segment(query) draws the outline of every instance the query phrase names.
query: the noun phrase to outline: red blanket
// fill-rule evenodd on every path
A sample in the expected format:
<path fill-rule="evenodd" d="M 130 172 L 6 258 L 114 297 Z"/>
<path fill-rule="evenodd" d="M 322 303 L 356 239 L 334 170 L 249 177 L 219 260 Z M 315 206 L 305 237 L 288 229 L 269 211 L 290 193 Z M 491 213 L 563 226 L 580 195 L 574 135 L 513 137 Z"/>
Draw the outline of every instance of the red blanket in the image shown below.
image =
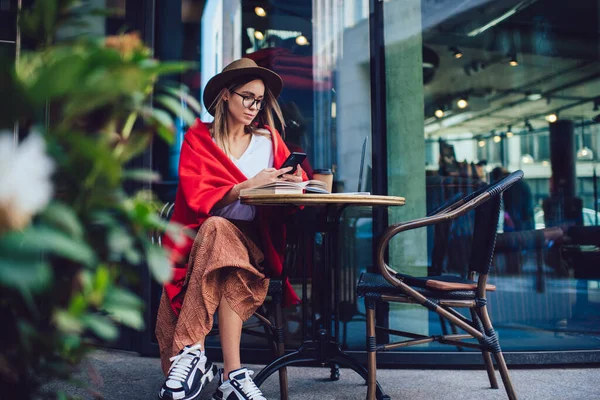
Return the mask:
<path fill-rule="evenodd" d="M 179 182 L 172 221 L 182 225 L 189 230 L 196 231 L 209 216 L 212 209 L 236 184 L 245 181 L 246 177 L 214 142 L 206 125 L 198 120 L 186 133 L 180 154 L 179 175 Z M 282 273 L 285 245 L 285 227 L 282 221 L 282 208 L 257 207 L 257 219 L 260 229 L 263 248 L 268 275 L 278 276 Z M 171 259 L 173 267 L 173 280 L 164 287 L 174 312 L 178 315 L 183 302 L 182 288 L 187 272 L 187 262 L 194 238 L 183 234 L 181 240 L 175 241 L 166 234 L 162 243 L 171 251 Z M 265 126 L 271 133 L 274 157 L 274 167 L 279 168 L 290 153 L 276 129 Z M 290 284 L 286 280 L 284 295 L 285 305 L 300 303 Z M 303 180 L 307 179 L 303 173 Z"/>

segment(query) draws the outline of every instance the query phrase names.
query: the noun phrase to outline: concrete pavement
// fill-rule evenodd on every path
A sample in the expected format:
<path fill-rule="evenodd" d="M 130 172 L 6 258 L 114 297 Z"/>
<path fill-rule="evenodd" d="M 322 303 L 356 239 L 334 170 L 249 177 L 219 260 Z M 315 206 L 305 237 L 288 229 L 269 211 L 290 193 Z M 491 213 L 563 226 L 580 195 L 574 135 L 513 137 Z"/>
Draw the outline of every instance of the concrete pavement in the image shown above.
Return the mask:
<path fill-rule="evenodd" d="M 507 399 L 503 387 L 497 390 L 490 389 L 485 370 L 395 369 L 379 370 L 378 379 L 387 394 L 393 399 L 427 400 L 492 399 Z M 134 352 L 98 350 L 92 354 L 82 368 L 81 378 L 85 381 L 91 383 L 93 388 L 107 400 L 121 400 L 156 399 L 163 377 L 158 358 L 141 357 Z M 589 368 L 523 369 L 512 368 L 511 374 L 515 388 L 520 399 L 600 399 L 600 367 Z M 329 368 L 292 367 L 288 370 L 290 400 L 312 400 L 365 399 L 366 387 L 360 377 L 351 370 L 341 369 L 341 379 L 336 382 L 328 381 Z M 261 387 L 267 399 L 279 399 L 277 374 L 273 374 Z M 66 390 L 69 394 L 78 395 L 85 399 L 97 399 L 88 391 L 61 383 L 53 386 Z M 217 384 L 214 380 L 202 393 L 200 400 L 209 400 Z M 257 374 L 262 365 L 249 365 Z"/>

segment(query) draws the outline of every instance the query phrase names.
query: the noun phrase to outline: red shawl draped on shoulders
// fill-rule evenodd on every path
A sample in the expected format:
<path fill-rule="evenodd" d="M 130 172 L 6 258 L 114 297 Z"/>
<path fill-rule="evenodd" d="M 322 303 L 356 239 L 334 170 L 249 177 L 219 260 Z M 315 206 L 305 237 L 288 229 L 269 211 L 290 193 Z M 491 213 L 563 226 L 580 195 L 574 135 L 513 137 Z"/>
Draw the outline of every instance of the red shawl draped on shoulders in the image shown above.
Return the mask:
<path fill-rule="evenodd" d="M 183 225 L 184 229 L 196 231 L 209 216 L 212 209 L 235 185 L 248 179 L 217 145 L 213 140 L 207 126 L 198 119 L 185 135 L 180 155 L 179 172 L 179 184 L 176 196 L 174 211 L 171 221 Z M 262 238 L 263 251 L 265 258 L 267 275 L 278 276 L 282 273 L 285 245 L 285 227 L 282 221 L 280 210 L 261 207 L 257 207 L 257 218 Z M 188 259 L 194 239 L 188 235 L 182 235 L 181 240 L 174 241 L 166 234 L 163 241 L 166 248 L 170 250 L 173 269 L 173 277 L 171 282 L 165 284 L 165 290 L 175 314 L 179 314 L 183 301 L 182 287 L 186 276 Z M 279 168 L 290 153 L 276 129 L 265 126 L 271 133 L 275 168 Z M 287 281 L 285 285 L 284 298 L 286 305 L 299 303 L 299 299 Z M 304 173 L 302 179 L 307 179 Z"/>

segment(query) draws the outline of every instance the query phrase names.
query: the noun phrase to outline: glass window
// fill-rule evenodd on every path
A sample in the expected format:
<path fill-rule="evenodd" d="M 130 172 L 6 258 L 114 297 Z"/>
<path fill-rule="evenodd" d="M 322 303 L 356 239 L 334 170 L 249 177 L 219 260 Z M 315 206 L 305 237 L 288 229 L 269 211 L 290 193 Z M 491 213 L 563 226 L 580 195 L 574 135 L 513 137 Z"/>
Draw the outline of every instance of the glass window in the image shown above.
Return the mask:
<path fill-rule="evenodd" d="M 451 176 L 454 183 L 490 181 L 509 171 L 521 169 L 526 173 L 523 183 L 505 195 L 501 235 L 558 226 L 566 233 L 557 240 L 546 240 L 543 245 L 496 252 L 491 279 L 499 288 L 489 296 L 491 313 L 505 351 L 598 349 L 599 295 L 598 282 L 600 278 L 598 237 L 592 226 L 598 224 L 597 160 L 599 148 L 600 65 L 598 61 L 598 23 L 600 4 L 597 0 L 584 0 L 568 3 L 556 0 L 521 1 L 506 0 L 462 2 L 459 8 L 451 1 L 393 0 L 384 3 L 387 107 L 388 187 L 390 194 L 406 195 L 411 205 L 393 215 L 392 221 L 421 217 L 453 193 L 450 187 L 439 187 L 440 177 Z M 422 232 L 399 240 L 390 251 L 390 260 L 409 272 L 427 276 L 429 259 L 421 255 L 431 253 L 431 240 L 419 240 L 432 232 Z M 437 315 L 409 306 L 398 306 L 389 312 L 389 325 L 403 330 L 408 325 L 424 333 L 443 332 Z M 459 246 L 470 226 L 455 226 L 452 230 L 456 245 L 444 264 L 445 273 L 462 275 L 468 262 Z M 429 344 L 401 351 L 456 351 L 454 347 Z"/>

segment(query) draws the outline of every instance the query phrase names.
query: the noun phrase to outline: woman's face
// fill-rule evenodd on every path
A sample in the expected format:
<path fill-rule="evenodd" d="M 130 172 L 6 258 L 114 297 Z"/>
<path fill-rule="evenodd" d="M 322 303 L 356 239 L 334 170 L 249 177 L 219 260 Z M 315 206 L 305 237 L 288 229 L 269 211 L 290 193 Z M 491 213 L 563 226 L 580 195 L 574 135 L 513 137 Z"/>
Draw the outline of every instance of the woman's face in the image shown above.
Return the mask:
<path fill-rule="evenodd" d="M 228 108 L 229 118 L 236 124 L 241 124 L 245 126 L 250 125 L 260 111 L 258 103 L 251 100 L 264 100 L 265 86 L 261 79 L 257 79 L 238 87 L 232 91 L 225 94 L 225 99 L 228 103 Z M 245 103 L 248 105 L 252 102 L 251 106 L 247 109 L 244 104 Z M 245 96 L 247 99 L 243 100 Z"/>

